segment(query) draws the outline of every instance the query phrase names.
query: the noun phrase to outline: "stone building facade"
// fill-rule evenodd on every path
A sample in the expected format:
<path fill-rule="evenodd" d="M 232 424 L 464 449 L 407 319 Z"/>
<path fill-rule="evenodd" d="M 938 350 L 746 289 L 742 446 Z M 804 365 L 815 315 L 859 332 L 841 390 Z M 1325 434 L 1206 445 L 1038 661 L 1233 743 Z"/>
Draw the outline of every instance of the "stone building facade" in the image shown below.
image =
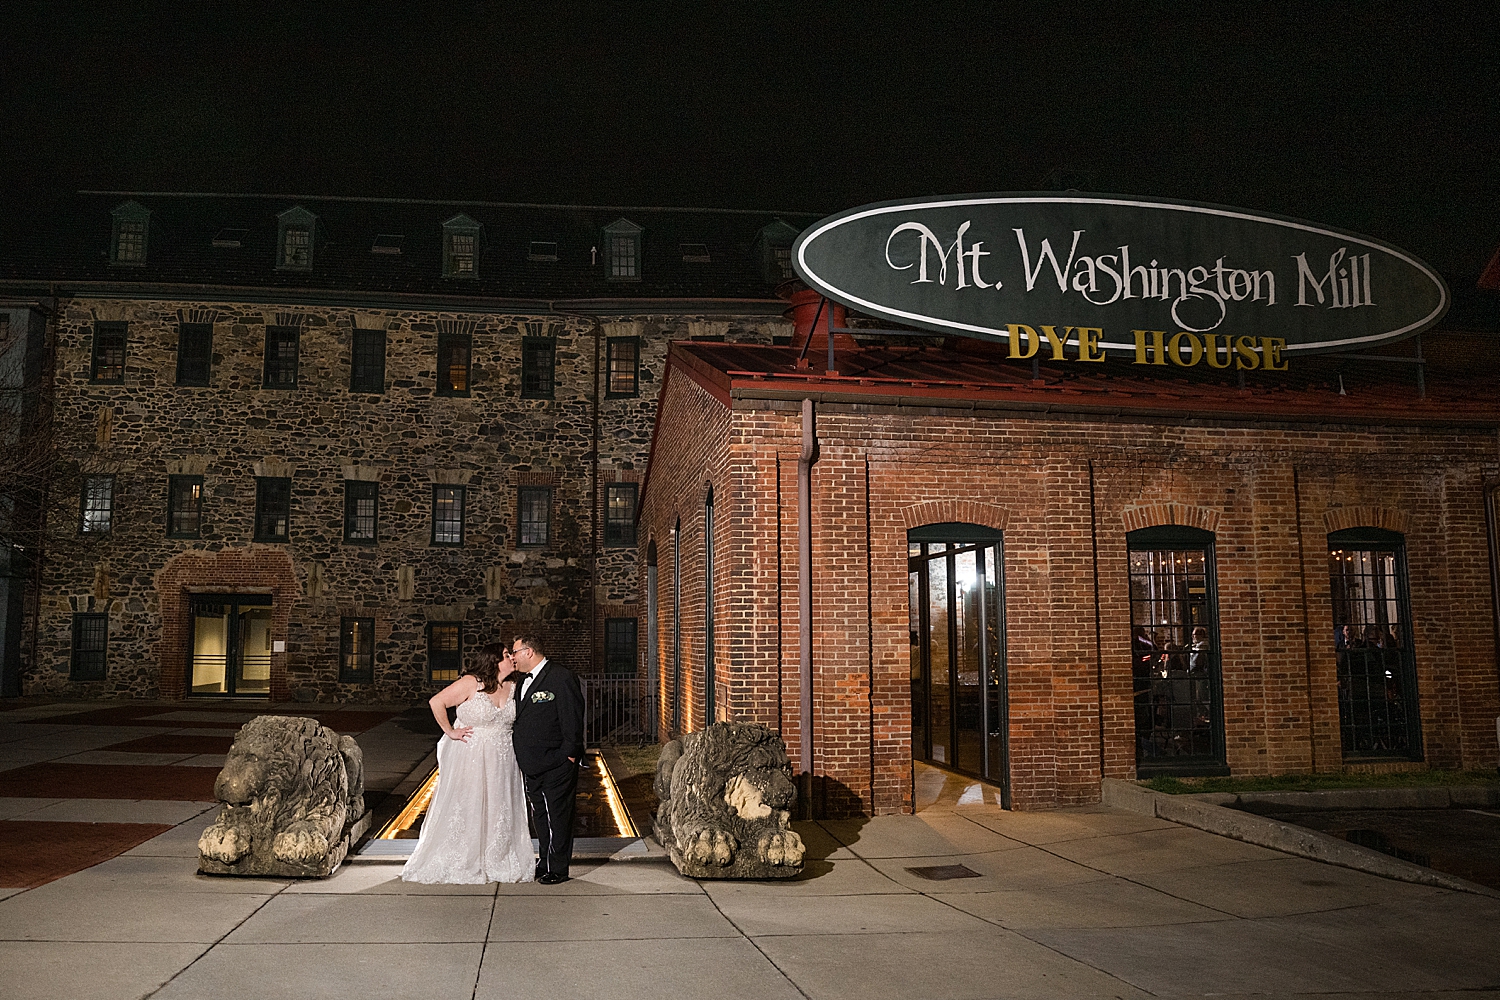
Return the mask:
<path fill-rule="evenodd" d="M 795 348 L 676 344 L 671 353 L 641 515 L 642 596 L 664 730 L 696 730 L 710 717 L 754 720 L 783 730 L 795 761 L 810 736 L 817 809 L 831 815 L 910 811 L 915 758 L 987 779 L 1007 805 L 1030 810 L 1099 800 L 1102 777 L 1496 767 L 1500 692 L 1494 576 L 1500 409 L 1489 373 L 1497 357 L 1493 337 L 1427 334 L 1425 397 L 1409 373 L 1349 359 L 1308 359 L 1239 388 L 1176 372 L 1140 377 L 1123 361 L 1096 375 L 1015 363 L 975 345 L 908 348 L 859 344 L 838 352 L 836 375 L 798 365 Z M 798 461 L 810 451 L 810 617 L 800 610 Z M 799 646 L 810 631 L 812 732 L 803 731 Z M 1343 631 L 1362 610 L 1379 617 L 1379 642 Z M 1374 552 L 1388 571 L 1351 577 L 1348 560 Z M 1390 589 L 1360 598 L 1351 588 L 1373 582 Z M 803 405 L 813 410 L 811 450 L 804 435 Z M 1196 551 L 1209 568 L 1183 573 Z M 1146 591 L 1177 580 L 1164 599 Z M 959 610 L 978 612 L 968 633 Z"/>
<path fill-rule="evenodd" d="M 796 228 L 773 216 L 660 211 L 119 195 L 78 197 L 32 227 L 50 240 L 13 266 L 0 295 L 46 286 L 59 475 L 36 602 L 33 654 L 22 679 L 26 694 L 175 698 L 204 693 L 315 700 L 402 701 L 426 696 L 450 676 L 463 650 L 534 628 L 558 658 L 586 675 L 635 675 L 639 655 L 634 507 L 648 452 L 668 342 L 696 338 L 767 343 L 789 334 L 775 290 L 784 277 L 776 251 L 789 245 Z"/>

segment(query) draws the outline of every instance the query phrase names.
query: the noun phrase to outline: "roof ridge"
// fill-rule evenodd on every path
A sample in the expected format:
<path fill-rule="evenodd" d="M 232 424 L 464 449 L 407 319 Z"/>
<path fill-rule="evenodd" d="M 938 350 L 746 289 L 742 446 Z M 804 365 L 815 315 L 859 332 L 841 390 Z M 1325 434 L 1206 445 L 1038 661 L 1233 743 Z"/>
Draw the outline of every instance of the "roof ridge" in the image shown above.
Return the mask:
<path fill-rule="evenodd" d="M 346 196 L 270 193 L 226 193 L 170 191 L 138 191 L 86 189 L 76 192 L 81 195 L 107 195 L 121 197 L 258 199 L 274 199 L 294 201 L 337 201 L 341 202 L 447 206 L 479 206 L 495 208 L 524 208 L 531 209 L 619 211 L 756 215 L 787 215 L 820 218 L 824 213 L 800 211 L 694 207 L 568 204 L 511 202 L 479 200 L 413 199 L 364 196 Z"/>

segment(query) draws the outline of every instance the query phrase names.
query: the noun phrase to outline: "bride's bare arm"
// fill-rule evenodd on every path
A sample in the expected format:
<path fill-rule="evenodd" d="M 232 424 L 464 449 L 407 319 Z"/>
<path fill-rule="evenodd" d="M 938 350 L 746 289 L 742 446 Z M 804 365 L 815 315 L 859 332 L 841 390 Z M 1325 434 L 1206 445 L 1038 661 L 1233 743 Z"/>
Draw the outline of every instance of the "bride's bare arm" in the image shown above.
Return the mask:
<path fill-rule="evenodd" d="M 432 697 L 429 701 L 429 705 L 437 722 L 447 737 L 462 742 L 466 741 L 472 732 L 471 727 L 451 725 L 448 718 L 448 709 L 455 708 L 471 697 L 478 686 L 478 680 L 471 675 L 465 674 Z"/>

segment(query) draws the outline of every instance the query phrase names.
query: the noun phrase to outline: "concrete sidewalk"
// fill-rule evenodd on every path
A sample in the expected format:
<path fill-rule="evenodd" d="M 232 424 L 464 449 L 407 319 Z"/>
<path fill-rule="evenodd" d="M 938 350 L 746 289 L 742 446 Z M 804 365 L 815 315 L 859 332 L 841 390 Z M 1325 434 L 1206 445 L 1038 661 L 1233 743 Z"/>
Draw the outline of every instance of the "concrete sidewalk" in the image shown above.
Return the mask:
<path fill-rule="evenodd" d="M 194 874 L 199 816 L 105 863 L 0 901 L 0 963 L 11 998 L 249 997 L 564 998 L 893 998 L 1377 995 L 1500 995 L 1500 900 L 1386 879 L 1287 855 L 1129 812 L 1096 807 L 1037 814 L 1004 813 L 966 785 L 928 774 L 918 790 L 926 806 L 918 815 L 802 825 L 812 859 L 803 878 L 785 884 L 694 882 L 659 860 L 578 865 L 565 886 L 422 887 L 403 884 L 394 866 L 347 866 L 327 881 L 213 879 Z M 961 866 L 974 875 L 935 882 L 910 870 Z"/>

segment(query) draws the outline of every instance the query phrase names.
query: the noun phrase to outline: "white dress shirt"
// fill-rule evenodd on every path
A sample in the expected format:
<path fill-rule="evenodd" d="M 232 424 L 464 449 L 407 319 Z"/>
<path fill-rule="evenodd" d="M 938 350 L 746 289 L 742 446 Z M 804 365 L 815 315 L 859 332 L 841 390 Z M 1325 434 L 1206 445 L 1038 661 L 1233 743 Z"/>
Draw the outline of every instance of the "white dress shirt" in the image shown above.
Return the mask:
<path fill-rule="evenodd" d="M 524 701 L 530 687 L 533 683 L 541 674 L 548 662 L 545 657 L 533 670 L 528 673 L 522 683 L 520 698 Z"/>

